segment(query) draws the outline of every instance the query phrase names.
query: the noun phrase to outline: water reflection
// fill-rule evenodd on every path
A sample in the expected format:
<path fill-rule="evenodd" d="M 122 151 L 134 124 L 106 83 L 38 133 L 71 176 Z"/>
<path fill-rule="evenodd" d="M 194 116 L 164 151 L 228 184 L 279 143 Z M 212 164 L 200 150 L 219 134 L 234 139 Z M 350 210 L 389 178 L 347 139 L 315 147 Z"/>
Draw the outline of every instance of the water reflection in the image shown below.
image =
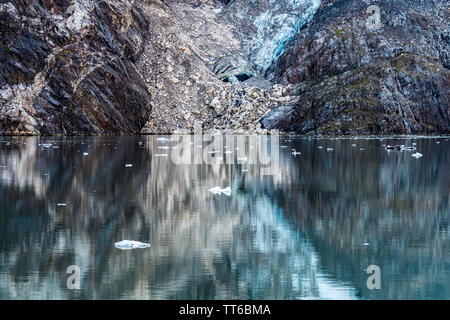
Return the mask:
<path fill-rule="evenodd" d="M 450 266 L 450 143 L 447 138 L 375 139 L 329 139 L 283 138 L 270 151 L 279 153 L 279 169 L 266 176 L 259 164 L 175 164 L 170 156 L 178 142 L 146 137 L 105 137 L 73 138 L 3 137 L 0 141 L 0 299 L 293 299 L 308 298 L 369 299 L 450 298 Z M 382 290 L 367 290 L 365 269 L 370 263 L 381 267 Z M 416 160 L 407 152 L 385 152 L 383 144 L 415 144 L 424 157 Z M 68 290 L 66 268 L 77 264 L 81 269 L 81 290 Z M 143 250 L 123 251 L 114 248 L 114 242 L 127 239 L 151 243 L 151 247 Z M 239 147 L 249 153 L 263 147 L 267 137 L 247 138 L 247 144 Z M 214 186 L 232 186 L 231 197 L 213 195 L 207 191 Z M 236 158 L 238 151 L 227 141 L 228 147 Z M 292 149 L 302 153 L 293 157 Z M 192 147 L 201 149 L 193 139 Z"/>

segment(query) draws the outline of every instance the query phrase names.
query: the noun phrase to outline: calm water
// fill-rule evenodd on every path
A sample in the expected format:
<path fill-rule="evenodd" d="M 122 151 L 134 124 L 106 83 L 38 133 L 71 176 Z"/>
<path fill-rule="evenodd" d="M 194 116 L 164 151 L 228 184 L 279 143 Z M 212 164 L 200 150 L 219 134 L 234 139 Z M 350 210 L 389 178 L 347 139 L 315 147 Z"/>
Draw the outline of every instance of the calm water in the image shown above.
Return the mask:
<path fill-rule="evenodd" d="M 161 141 L 160 137 L 138 137 L 18 138 L 0 136 L 0 299 L 317 299 L 411 299 L 450 298 L 450 144 L 449 138 L 319 139 L 280 137 L 277 143 L 266 137 L 246 137 L 239 150 L 231 142 L 235 137 L 223 143 L 232 154 L 213 154 L 206 141 L 179 144 L 175 141 Z M 214 158 L 213 164 L 179 164 L 171 154 L 188 145 L 197 155 L 203 151 Z M 268 139 L 273 170 L 266 171 L 263 164 L 235 159 L 244 151 L 249 154 L 265 149 Z M 370 265 L 379 265 L 381 273 L 381 290 L 369 290 L 365 282 L 369 276 L 364 270 Z M 80 290 L 70 290 L 66 287 L 67 267 L 77 264 L 81 271 Z M 123 251 L 115 248 L 114 243 L 125 239 L 151 243 L 151 248 Z M 423 158 L 414 159 L 411 151 L 385 151 L 384 144 L 416 145 Z M 207 191 L 214 186 L 231 187 L 232 195 L 215 195 Z M 219 156 L 231 160 L 221 165 Z M 292 156 L 292 148 L 301 154 Z"/>

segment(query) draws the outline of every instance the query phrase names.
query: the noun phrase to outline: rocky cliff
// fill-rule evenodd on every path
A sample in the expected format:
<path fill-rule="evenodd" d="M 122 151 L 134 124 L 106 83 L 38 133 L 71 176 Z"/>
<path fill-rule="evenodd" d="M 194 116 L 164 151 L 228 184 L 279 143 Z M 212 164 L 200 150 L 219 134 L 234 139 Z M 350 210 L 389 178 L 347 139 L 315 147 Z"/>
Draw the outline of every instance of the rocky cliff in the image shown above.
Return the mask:
<path fill-rule="evenodd" d="M 5 134 L 95 134 L 133 132 L 138 132 L 148 119 L 151 109 L 149 92 L 134 63 L 142 50 L 148 22 L 138 7 L 127 1 L 33 1 L 15 0 L 13 1 L 0 1 L 0 103 L 0 133 Z"/>
<path fill-rule="evenodd" d="M 274 129 L 304 133 L 345 134 L 450 133 L 449 96 L 449 30 L 447 1 L 375 1 L 380 8 L 379 21 L 367 10 L 371 2 L 359 0 L 149 0 L 142 1 L 122 0 L 32 0 L 0 0 L 0 134 L 101 134 L 191 132 L 196 129 L 225 131 L 232 130 L 261 133 Z"/>
<path fill-rule="evenodd" d="M 265 126 L 303 133 L 336 134 L 393 134 L 450 133 L 449 90 L 450 86 L 449 33 L 449 10 L 448 1 L 387 0 L 375 2 L 380 10 L 369 8 L 369 2 L 356 0 L 333 0 L 323 2 L 312 22 L 298 34 L 269 72 L 269 77 L 278 81 L 295 84 L 295 93 L 299 98 L 295 103 L 284 105 L 270 112 L 262 121 Z"/>

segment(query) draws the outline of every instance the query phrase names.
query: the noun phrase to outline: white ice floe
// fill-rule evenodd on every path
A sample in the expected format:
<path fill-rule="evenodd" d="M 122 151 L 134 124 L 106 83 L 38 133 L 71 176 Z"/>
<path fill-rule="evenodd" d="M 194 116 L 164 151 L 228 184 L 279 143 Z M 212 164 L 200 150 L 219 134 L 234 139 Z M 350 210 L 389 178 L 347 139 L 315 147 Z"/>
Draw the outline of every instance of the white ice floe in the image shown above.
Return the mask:
<path fill-rule="evenodd" d="M 415 152 L 417 153 L 412 154 L 412 157 L 419 158 L 423 156 L 421 153 Z"/>
<path fill-rule="evenodd" d="M 132 165 L 134 164 L 125 164 L 125 167 L 129 168 L 134 166 Z"/>
<path fill-rule="evenodd" d="M 57 206 L 67 206 L 67 204 L 63 203 L 58 203 Z"/>
<path fill-rule="evenodd" d="M 85 152 L 84 151 L 83 156 L 87 156 L 88 154 L 89 153 Z"/>
<path fill-rule="evenodd" d="M 153 155 L 156 157 L 168 157 L 168 154 L 157 154 Z"/>
<path fill-rule="evenodd" d="M 412 146 L 403 146 L 401 150 L 404 151 L 415 151 L 416 149 L 416 147 Z"/>
<path fill-rule="evenodd" d="M 222 193 L 228 196 L 232 195 L 231 194 L 231 187 L 223 188 L 217 186 L 210 189 L 209 188 L 209 192 L 214 193 L 212 194 L 218 195 L 222 194 Z"/>
<path fill-rule="evenodd" d="M 294 156 L 301 155 L 301 152 L 299 152 L 293 151 L 292 154 Z"/>
<path fill-rule="evenodd" d="M 122 250 L 141 249 L 142 249 L 150 247 L 150 244 L 131 240 L 122 240 L 124 241 L 117 242 L 115 243 L 115 247 Z"/>
<path fill-rule="evenodd" d="M 327 148 L 327 151 L 333 151 L 335 149 L 331 148 Z"/>

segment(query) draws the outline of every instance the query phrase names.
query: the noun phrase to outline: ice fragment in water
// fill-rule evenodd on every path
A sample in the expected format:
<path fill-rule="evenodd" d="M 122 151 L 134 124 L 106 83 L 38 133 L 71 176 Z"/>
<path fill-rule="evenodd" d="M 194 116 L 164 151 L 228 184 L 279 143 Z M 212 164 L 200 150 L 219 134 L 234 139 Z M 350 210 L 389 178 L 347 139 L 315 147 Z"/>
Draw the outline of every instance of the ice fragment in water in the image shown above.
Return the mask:
<path fill-rule="evenodd" d="M 219 195 L 223 193 L 224 194 L 228 196 L 232 195 L 231 194 L 231 187 L 223 188 L 217 186 L 211 189 L 208 191 L 214 194 Z"/>
<path fill-rule="evenodd" d="M 412 156 L 412 157 L 419 158 L 423 156 L 422 154 L 417 152 L 418 153 L 414 153 Z"/>
<path fill-rule="evenodd" d="M 150 244 L 131 240 L 122 240 L 124 241 L 117 242 L 115 243 L 115 247 L 122 250 L 141 249 L 150 247 Z"/>

